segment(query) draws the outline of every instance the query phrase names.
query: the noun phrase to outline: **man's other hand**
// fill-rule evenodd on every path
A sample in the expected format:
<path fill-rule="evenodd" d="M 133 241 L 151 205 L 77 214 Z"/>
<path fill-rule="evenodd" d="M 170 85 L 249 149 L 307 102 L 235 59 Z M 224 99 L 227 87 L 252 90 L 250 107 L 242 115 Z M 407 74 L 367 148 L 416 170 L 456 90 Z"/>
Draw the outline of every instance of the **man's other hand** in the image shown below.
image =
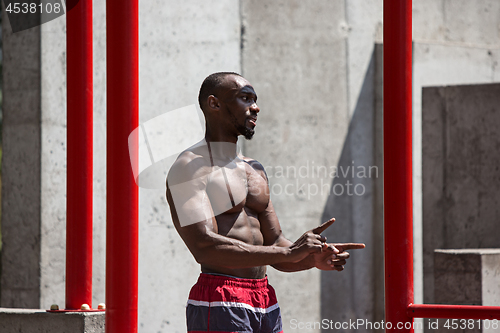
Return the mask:
<path fill-rule="evenodd" d="M 361 243 L 338 243 L 326 244 L 326 242 L 323 246 L 323 251 L 320 253 L 315 253 L 311 254 L 312 258 L 315 267 L 321 270 L 332 270 L 343 271 L 346 261 L 351 255 L 345 250 L 356 249 L 361 249 L 365 248 L 365 244 Z M 338 253 L 334 253 L 335 250 L 339 251 Z"/>
<path fill-rule="evenodd" d="M 324 251 L 331 253 L 339 253 L 340 251 L 332 247 L 325 247 L 326 237 L 321 236 L 321 233 L 334 223 L 335 219 L 336 218 L 332 218 L 319 226 L 306 232 L 289 247 L 290 251 L 290 262 L 296 262 L 300 261 L 305 258 L 309 255 L 315 253 L 320 253 Z"/>

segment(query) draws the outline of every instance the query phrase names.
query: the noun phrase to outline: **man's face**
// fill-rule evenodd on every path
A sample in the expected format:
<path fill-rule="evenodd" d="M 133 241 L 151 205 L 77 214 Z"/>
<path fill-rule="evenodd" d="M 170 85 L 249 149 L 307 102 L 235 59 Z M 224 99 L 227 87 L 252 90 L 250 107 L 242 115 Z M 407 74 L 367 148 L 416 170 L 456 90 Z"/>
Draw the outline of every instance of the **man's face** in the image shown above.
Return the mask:
<path fill-rule="evenodd" d="M 231 75 L 226 78 L 227 82 L 227 89 L 224 95 L 223 100 L 226 106 L 227 117 L 228 116 L 238 133 L 242 135 L 249 140 L 253 137 L 257 119 L 257 114 L 260 110 L 256 103 L 257 96 L 251 84 L 245 79 L 241 77 L 233 75 Z"/>

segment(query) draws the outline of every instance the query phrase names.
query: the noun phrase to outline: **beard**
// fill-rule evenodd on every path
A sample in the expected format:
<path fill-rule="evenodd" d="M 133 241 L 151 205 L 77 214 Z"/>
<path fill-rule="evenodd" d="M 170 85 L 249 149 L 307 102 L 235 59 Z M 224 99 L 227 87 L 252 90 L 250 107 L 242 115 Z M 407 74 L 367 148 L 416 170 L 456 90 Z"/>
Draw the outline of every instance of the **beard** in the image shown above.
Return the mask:
<path fill-rule="evenodd" d="M 231 119 L 231 121 L 240 135 L 243 135 L 247 140 L 251 140 L 254 134 L 255 134 L 255 130 L 246 126 L 245 125 L 245 124 L 239 124 L 235 116 L 228 110 L 228 113 Z M 246 119 L 245 122 L 246 123 Z"/>
<path fill-rule="evenodd" d="M 255 130 L 247 127 L 243 125 L 237 125 L 236 128 L 240 134 L 244 136 L 246 140 L 251 140 L 254 134 L 255 134 Z"/>

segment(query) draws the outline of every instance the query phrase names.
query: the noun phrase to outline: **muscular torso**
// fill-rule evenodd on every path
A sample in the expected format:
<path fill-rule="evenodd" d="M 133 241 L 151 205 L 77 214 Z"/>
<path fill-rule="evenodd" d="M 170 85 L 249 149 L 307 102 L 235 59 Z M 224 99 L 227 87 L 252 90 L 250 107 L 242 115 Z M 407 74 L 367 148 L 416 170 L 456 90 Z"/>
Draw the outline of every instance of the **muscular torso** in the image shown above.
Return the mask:
<path fill-rule="evenodd" d="M 233 163 L 212 173 L 208 180 L 206 191 L 213 209 L 216 216 L 216 224 L 213 229 L 221 235 L 239 240 L 252 245 L 266 245 L 261 230 L 261 226 L 258 215 L 266 209 L 269 203 L 269 193 L 267 181 L 261 165 L 254 161 L 243 157 L 238 163 Z M 217 273 L 246 278 L 264 278 L 266 271 L 266 266 L 261 266 L 248 268 L 234 269 L 212 265 L 202 265 L 201 270 L 206 273 Z"/>

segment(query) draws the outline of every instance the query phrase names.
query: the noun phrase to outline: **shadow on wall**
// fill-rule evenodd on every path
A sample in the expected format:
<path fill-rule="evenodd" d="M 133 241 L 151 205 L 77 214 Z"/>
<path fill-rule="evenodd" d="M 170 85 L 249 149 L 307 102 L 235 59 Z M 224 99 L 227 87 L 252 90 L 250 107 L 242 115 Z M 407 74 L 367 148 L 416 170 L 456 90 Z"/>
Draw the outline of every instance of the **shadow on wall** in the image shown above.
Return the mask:
<path fill-rule="evenodd" d="M 368 332 L 377 331 L 366 322 L 374 323 L 383 320 L 383 264 L 382 155 L 382 45 L 375 45 L 355 108 L 351 118 L 348 131 L 336 170 L 329 176 L 333 178 L 330 193 L 323 212 L 323 221 L 335 216 L 336 221 L 324 234 L 330 242 L 365 242 L 366 248 L 362 250 L 351 250 L 351 256 L 343 272 L 332 272 L 322 271 L 321 276 L 321 318 L 328 321 L 328 328 L 323 326 L 324 332 L 328 332 L 332 329 L 339 329 L 344 324 L 342 332 Z M 353 329 L 344 328 L 349 321 L 362 320 L 366 323 Z"/>

